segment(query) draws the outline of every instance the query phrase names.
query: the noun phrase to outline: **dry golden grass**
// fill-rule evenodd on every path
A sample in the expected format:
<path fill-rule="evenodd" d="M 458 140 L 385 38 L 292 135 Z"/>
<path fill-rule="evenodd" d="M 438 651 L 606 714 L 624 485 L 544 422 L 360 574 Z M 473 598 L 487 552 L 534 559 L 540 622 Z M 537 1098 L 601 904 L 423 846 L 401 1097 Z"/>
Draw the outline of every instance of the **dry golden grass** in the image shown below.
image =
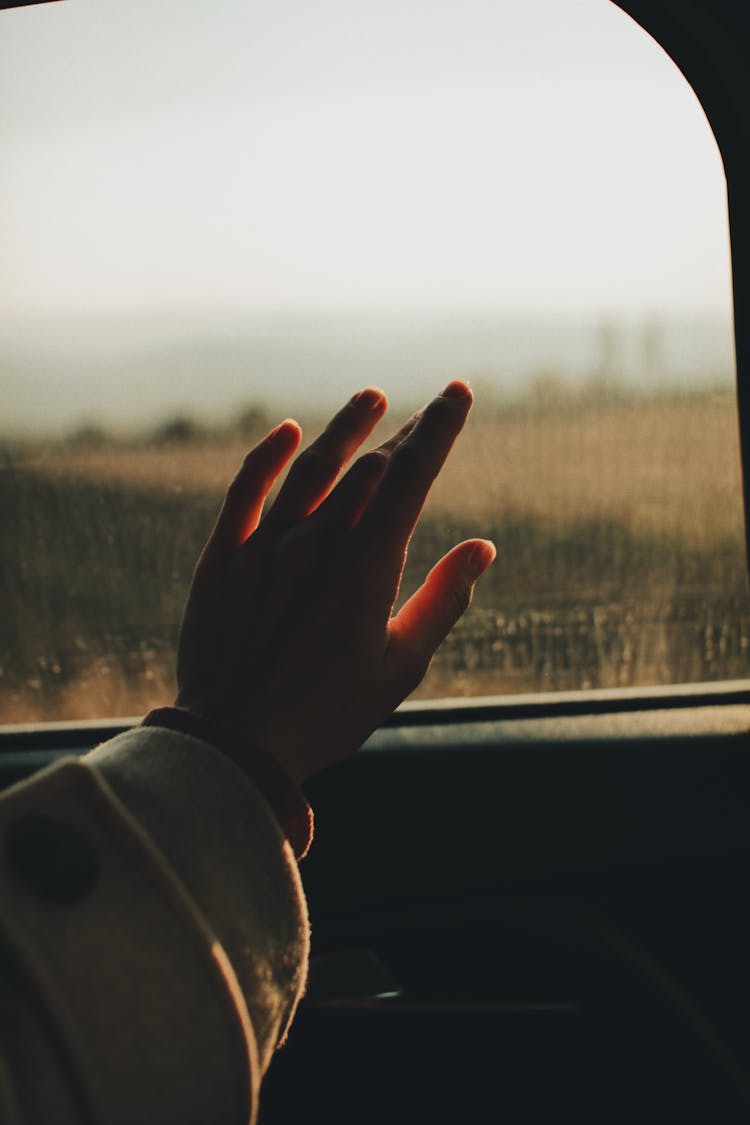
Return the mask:
<path fill-rule="evenodd" d="M 506 514 L 536 517 L 559 529 L 604 518 L 635 532 L 688 539 L 696 547 L 703 547 L 742 532 L 741 477 L 736 405 L 731 394 L 697 394 L 688 396 L 604 403 L 581 403 L 564 411 L 519 410 L 487 417 L 478 410 L 434 490 L 432 509 L 445 514 L 458 508 L 467 516 L 490 521 Z"/>
<path fill-rule="evenodd" d="M 81 672 L 57 687 L 44 676 L 30 677 L 23 683 L 0 692 L 1 724 L 17 724 L 44 721 L 60 722 L 90 720 L 106 717 L 126 717 L 139 716 L 156 707 L 172 701 L 176 694 L 173 655 L 155 657 L 137 674 L 125 674 L 116 659 L 95 659 Z"/>

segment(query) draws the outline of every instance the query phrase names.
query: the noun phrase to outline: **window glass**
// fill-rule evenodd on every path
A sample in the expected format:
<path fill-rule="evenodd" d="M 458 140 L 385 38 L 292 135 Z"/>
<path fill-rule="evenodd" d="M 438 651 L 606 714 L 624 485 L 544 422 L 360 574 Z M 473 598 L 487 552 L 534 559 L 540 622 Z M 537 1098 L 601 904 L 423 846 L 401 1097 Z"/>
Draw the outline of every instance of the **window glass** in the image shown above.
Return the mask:
<path fill-rule="evenodd" d="M 471 611 L 443 646 L 418 694 L 424 697 L 536 692 L 732 679 L 747 675 L 748 619 L 734 376 L 725 183 L 716 143 L 693 92 L 660 47 L 608 0 L 400 0 L 216 1 L 82 0 L 0 13 L 0 375 L 3 387 L 0 566 L 0 722 L 133 715 L 171 698 L 176 632 L 189 575 L 224 488 L 247 448 L 278 420 L 292 413 L 310 438 L 331 410 L 368 382 L 383 386 L 391 402 L 388 430 L 455 376 L 471 380 L 476 408 L 415 534 L 402 592 L 406 597 L 441 553 L 466 534 L 492 537 L 500 550 Z"/>

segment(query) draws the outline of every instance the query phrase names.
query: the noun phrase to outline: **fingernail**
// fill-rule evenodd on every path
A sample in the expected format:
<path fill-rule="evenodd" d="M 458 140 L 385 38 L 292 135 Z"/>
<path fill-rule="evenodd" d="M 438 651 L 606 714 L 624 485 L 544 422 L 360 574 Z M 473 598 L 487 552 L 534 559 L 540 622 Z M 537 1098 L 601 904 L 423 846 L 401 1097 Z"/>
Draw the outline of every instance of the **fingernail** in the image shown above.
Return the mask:
<path fill-rule="evenodd" d="M 266 437 L 266 441 L 272 441 L 278 436 L 282 429 L 291 423 L 296 425 L 294 419 L 287 418 L 274 428 Z"/>
<path fill-rule="evenodd" d="M 497 552 L 494 544 L 488 540 L 483 540 L 475 545 L 469 557 L 468 562 L 469 567 L 475 576 L 479 577 L 489 566 L 496 559 Z"/>
<path fill-rule="evenodd" d="M 450 398 L 464 398 L 471 395 L 470 388 L 466 382 L 459 380 L 452 380 L 441 393 L 441 397 Z"/>
<path fill-rule="evenodd" d="M 369 387 L 363 390 L 354 395 L 351 400 L 351 404 L 356 405 L 373 410 L 377 409 L 382 403 L 384 396 L 383 392 L 376 388 Z"/>

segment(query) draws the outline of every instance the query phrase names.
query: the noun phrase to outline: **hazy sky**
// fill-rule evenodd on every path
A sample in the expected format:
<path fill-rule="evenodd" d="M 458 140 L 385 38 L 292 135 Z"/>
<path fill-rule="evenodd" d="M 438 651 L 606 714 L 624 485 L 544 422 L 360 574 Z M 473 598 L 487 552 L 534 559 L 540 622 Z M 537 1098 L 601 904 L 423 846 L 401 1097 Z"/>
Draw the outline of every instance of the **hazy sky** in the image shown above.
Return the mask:
<path fill-rule="evenodd" d="M 724 179 L 716 144 L 693 93 L 660 48 L 609 0 L 234 0 L 70 0 L 0 13 L 0 303 L 6 316 L 160 308 L 497 310 L 501 312 L 729 312 L 729 270 Z"/>

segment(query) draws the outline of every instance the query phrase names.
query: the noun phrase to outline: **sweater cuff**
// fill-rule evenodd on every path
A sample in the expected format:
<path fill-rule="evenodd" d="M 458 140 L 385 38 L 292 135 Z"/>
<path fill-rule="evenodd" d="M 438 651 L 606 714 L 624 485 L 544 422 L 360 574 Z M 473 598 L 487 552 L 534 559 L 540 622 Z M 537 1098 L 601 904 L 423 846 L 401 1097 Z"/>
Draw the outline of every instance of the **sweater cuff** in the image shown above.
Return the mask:
<path fill-rule="evenodd" d="M 312 842 L 313 830 L 313 812 L 303 793 L 274 759 L 251 744 L 236 731 L 197 713 L 178 707 L 161 707 L 149 712 L 140 725 L 164 728 L 186 734 L 208 743 L 224 753 L 250 777 L 268 802 L 289 842 L 297 860 L 304 858 Z"/>

